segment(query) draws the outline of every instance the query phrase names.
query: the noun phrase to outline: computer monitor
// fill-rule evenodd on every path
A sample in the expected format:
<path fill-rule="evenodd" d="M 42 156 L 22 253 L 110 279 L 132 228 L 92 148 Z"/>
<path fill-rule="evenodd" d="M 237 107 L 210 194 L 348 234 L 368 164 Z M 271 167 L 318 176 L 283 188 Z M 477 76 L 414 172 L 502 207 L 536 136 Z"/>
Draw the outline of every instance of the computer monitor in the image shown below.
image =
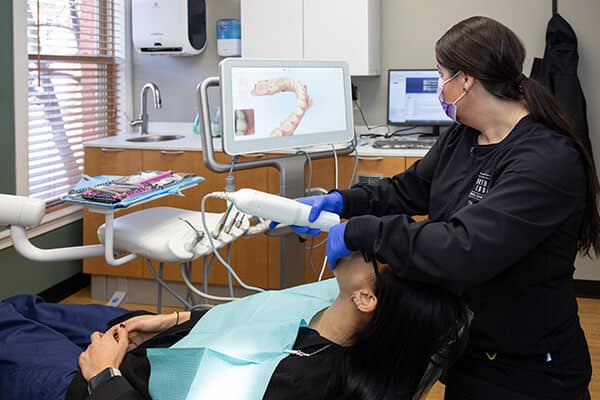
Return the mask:
<path fill-rule="evenodd" d="M 350 79 L 347 62 L 339 62 L 299 60 L 290 61 L 229 58 L 220 62 L 222 126 L 223 149 L 226 153 L 232 155 L 300 148 L 319 145 L 345 143 L 349 142 L 353 136 L 353 124 Z"/>
<path fill-rule="evenodd" d="M 434 135 L 439 133 L 439 126 L 450 125 L 453 121 L 444 113 L 437 96 L 439 73 L 436 69 L 415 69 L 411 70 L 391 69 L 388 72 L 388 99 L 387 116 L 388 124 L 397 125 L 432 126 Z"/>

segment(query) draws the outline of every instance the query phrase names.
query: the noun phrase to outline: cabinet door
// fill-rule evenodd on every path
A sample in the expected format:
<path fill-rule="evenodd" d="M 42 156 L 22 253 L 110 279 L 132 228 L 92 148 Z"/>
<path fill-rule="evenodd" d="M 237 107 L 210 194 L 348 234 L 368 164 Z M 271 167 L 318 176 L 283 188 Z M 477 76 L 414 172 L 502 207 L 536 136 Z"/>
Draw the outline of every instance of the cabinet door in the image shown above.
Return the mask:
<path fill-rule="evenodd" d="M 368 75 L 368 45 L 369 40 L 366 8 L 362 4 L 364 0 L 304 0 L 304 58 L 309 59 L 320 59 L 348 61 L 352 75 Z"/>
<path fill-rule="evenodd" d="M 84 150 L 84 173 L 91 176 L 102 175 L 127 175 L 140 171 L 142 167 L 141 158 L 141 150 L 110 149 L 87 147 Z M 137 277 L 142 277 L 142 259 L 137 259 L 123 265 L 116 267 L 108 265 L 103 257 L 96 257 L 94 258 L 88 258 L 83 260 L 83 272 L 92 274 Z M 83 215 L 83 244 L 98 244 L 97 228 L 104 223 L 104 216 L 96 213 L 92 213 L 85 209 Z M 140 210 L 142 208 L 134 208 L 130 210 L 120 211 L 115 215 L 118 217 Z"/>
<path fill-rule="evenodd" d="M 422 158 L 416 157 L 407 157 L 406 160 L 406 168 L 408 168 L 413 165 L 416 161 L 420 160 Z"/>
<path fill-rule="evenodd" d="M 316 281 L 321 271 L 325 255 L 325 241 L 327 237 L 327 233 L 322 233 L 316 236 L 308 238 L 304 244 L 305 248 L 304 266 L 305 270 L 305 282 L 312 282 Z M 332 157 L 312 161 L 313 170 L 311 188 L 322 188 L 328 191 L 335 187 L 335 167 L 334 158 Z M 344 190 L 348 185 L 348 180 L 343 178 L 347 169 L 343 157 L 339 157 L 338 166 L 338 187 Z M 305 168 L 305 187 L 309 189 L 309 170 L 308 165 Z M 329 268 L 325 267 L 324 278 L 328 278 L 333 276 Z"/>
<path fill-rule="evenodd" d="M 142 155 L 142 170 L 170 170 L 174 172 L 187 172 L 202 176 L 199 166 L 202 162 L 202 157 L 200 152 L 194 151 L 149 150 L 143 150 Z M 194 210 L 200 210 L 201 190 L 205 182 L 201 182 L 197 186 L 187 189 L 182 192 L 183 196 L 177 196 L 173 195 L 162 197 L 147 204 L 144 208 L 159 207 L 170 207 Z"/>
<path fill-rule="evenodd" d="M 263 234 L 252 237 L 243 237 L 233 242 L 231 250 L 231 264 L 242 280 L 247 284 L 265 288 L 268 284 L 267 237 Z M 252 188 L 262 191 L 267 191 L 267 175 L 269 168 L 258 168 L 234 172 L 236 190 L 243 188 Z M 227 283 L 227 275 L 224 267 L 218 265 L 211 274 L 209 282 L 222 283 Z M 226 173 L 217 174 L 210 172 L 215 186 L 211 191 L 223 191 L 225 187 L 225 181 Z M 216 157 L 217 161 L 227 163 L 231 162 L 231 157 L 219 152 Z M 225 202 L 217 199 L 213 206 L 218 206 L 218 211 L 223 211 L 225 207 Z M 240 162 L 253 159 L 260 156 L 239 157 Z M 203 169 L 208 173 L 207 168 L 202 164 Z"/>
<path fill-rule="evenodd" d="M 176 172 L 187 172 L 200 175 L 198 165 L 202 160 L 200 152 L 195 152 L 164 150 L 143 150 L 142 155 L 142 170 L 170 170 Z M 144 205 L 144 209 L 159 207 L 170 207 L 191 210 L 200 210 L 201 186 L 205 182 L 201 182 L 197 186 L 187 189 L 182 192 L 184 196 L 178 196 L 172 195 L 163 197 L 152 201 Z M 180 264 L 170 263 L 165 263 L 163 275 L 164 279 L 170 281 L 182 281 L 180 270 Z M 192 281 L 197 282 L 202 282 L 201 259 L 192 262 Z M 149 270 L 145 259 L 142 266 L 142 275 L 144 278 L 153 279 L 153 276 Z M 154 268 L 158 273 L 159 261 L 151 259 Z"/>
<path fill-rule="evenodd" d="M 242 56 L 246 58 L 268 58 L 291 59 L 301 59 L 303 55 L 303 0 L 241 0 Z"/>
<path fill-rule="evenodd" d="M 402 172 L 405 168 L 405 161 L 404 157 L 373 157 L 360 159 L 357 169 L 357 174 L 366 174 L 387 177 Z M 323 242 L 328 236 L 323 233 L 315 237 L 314 241 L 314 245 L 319 247 L 313 249 L 312 254 L 312 266 L 308 250 L 305 257 L 305 277 L 307 282 L 314 281 L 314 275 L 320 273 L 325 255 L 325 246 Z M 313 178 L 313 186 L 319 186 L 329 189 L 334 188 L 334 167 L 332 159 L 324 159 L 322 160 L 317 160 Z M 355 156 L 344 156 L 339 158 L 339 172 L 338 187 L 341 189 L 347 189 L 356 182 L 356 178 L 352 184 L 350 181 L 356 160 Z M 331 277 L 332 274 L 326 265 L 324 277 Z M 306 243 L 307 248 L 311 245 L 310 238 Z"/>
<path fill-rule="evenodd" d="M 421 159 L 417 157 L 407 157 L 406 160 L 406 167 L 407 169 L 411 166 L 417 161 Z M 427 215 L 420 215 L 416 216 L 413 216 L 413 220 L 414 219 L 417 221 L 421 221 L 427 219 Z"/>
<path fill-rule="evenodd" d="M 374 175 L 379 175 L 387 178 L 398 174 L 406 169 L 406 159 L 403 157 L 359 157 L 357 174 Z"/>
<path fill-rule="evenodd" d="M 325 247 L 323 242 L 326 238 L 326 234 L 322 233 L 313 239 L 309 238 L 303 243 L 306 250 L 304 254 L 304 276 L 306 282 L 313 282 L 320 272 L 325 254 Z M 335 166 L 333 156 L 331 158 L 312 160 L 312 180 L 310 183 L 311 188 L 322 188 L 328 191 L 335 187 Z M 275 237 L 268 238 L 269 288 L 279 288 L 280 264 L 280 246 L 279 239 Z M 347 188 L 352 169 L 347 157 L 339 157 L 339 188 Z M 279 192 L 279 173 L 274 169 L 270 169 L 268 176 L 269 179 L 268 192 L 278 194 Z M 305 189 L 309 186 L 309 168 L 307 163 L 305 166 Z M 308 250 L 311 246 L 311 242 L 315 246 L 322 242 L 322 245 L 313 249 L 312 253 Z M 328 268 L 326 268 L 325 277 L 332 276 Z M 312 255 L 312 266 L 310 260 Z"/>

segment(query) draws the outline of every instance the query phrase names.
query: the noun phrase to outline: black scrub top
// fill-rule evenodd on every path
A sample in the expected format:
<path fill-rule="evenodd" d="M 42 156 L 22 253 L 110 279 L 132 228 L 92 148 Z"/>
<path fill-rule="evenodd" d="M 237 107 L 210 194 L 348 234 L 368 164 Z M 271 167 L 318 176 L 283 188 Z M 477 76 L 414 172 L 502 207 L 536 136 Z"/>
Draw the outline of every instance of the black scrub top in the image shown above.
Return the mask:
<path fill-rule="evenodd" d="M 443 286 L 463 295 L 474 313 L 467 352 L 460 365 L 489 380 L 522 392 L 545 398 L 566 399 L 586 386 L 592 374 L 586 341 L 580 326 L 572 280 L 579 234 L 585 210 L 586 175 L 581 155 L 570 137 L 551 130 L 531 116 L 525 116 L 501 143 L 489 145 L 477 145 L 478 131 L 456 123 L 438 141 L 424 157 L 404 172 L 373 185 L 357 185 L 341 192 L 344 201 L 343 218 L 350 218 L 345 231 L 345 240 L 349 249 L 362 251 L 393 268 L 402 277 Z M 429 220 L 414 222 L 410 215 L 429 215 Z"/>

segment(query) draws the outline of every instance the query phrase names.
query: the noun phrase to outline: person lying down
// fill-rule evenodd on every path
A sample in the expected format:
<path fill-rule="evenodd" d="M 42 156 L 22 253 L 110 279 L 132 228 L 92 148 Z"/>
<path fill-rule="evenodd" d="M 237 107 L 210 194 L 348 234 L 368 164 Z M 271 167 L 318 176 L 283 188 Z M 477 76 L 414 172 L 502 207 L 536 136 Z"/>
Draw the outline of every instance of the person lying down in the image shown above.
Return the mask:
<path fill-rule="evenodd" d="M 339 261 L 333 279 L 279 291 L 268 291 L 215 307 L 208 312 L 196 311 L 161 315 L 133 313 L 120 309 L 96 305 L 63 305 L 47 303 L 35 296 L 16 296 L 0 302 L 0 398 L 6 400 L 21 399 L 270 399 L 417 399 L 433 382 L 425 377 L 431 360 L 445 368 L 457 357 L 465 340 L 470 312 L 459 298 L 438 288 L 399 279 L 388 266 L 364 261 L 359 252 Z"/>

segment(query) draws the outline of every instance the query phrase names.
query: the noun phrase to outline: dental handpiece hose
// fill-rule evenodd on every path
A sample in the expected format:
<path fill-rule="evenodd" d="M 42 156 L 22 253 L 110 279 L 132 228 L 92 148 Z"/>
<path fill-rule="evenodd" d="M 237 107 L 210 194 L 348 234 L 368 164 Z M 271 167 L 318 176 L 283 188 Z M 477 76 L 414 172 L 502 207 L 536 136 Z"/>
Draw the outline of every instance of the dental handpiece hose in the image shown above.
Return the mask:
<path fill-rule="evenodd" d="M 314 222 L 309 222 L 308 218 L 311 210 L 311 206 L 284 197 L 246 188 L 231 193 L 223 193 L 223 197 L 233 202 L 237 209 L 247 214 L 278 222 L 282 224 L 302 226 L 320 230 L 326 232 L 333 226 L 340 223 L 340 218 L 337 214 L 323 210 Z"/>

